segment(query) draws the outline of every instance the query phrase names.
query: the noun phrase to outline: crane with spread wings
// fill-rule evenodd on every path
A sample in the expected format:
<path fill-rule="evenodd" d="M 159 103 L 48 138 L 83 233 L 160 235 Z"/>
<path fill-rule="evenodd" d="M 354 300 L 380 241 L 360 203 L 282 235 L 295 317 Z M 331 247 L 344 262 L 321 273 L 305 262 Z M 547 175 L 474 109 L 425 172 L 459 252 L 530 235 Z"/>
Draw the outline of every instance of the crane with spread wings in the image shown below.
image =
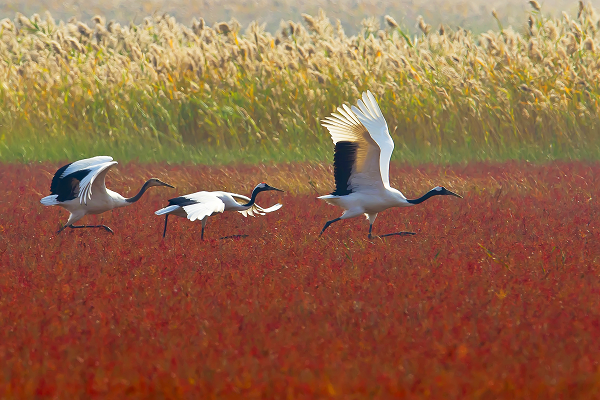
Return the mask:
<path fill-rule="evenodd" d="M 168 217 L 171 214 L 189 219 L 190 221 L 201 220 L 202 225 L 201 240 L 203 239 L 207 218 L 226 211 L 237 211 L 246 217 L 247 216 L 263 215 L 277 210 L 283 206 L 280 203 L 265 209 L 255 203 L 258 193 L 265 191 L 276 191 L 283 192 L 283 190 L 272 187 L 263 182 L 258 184 L 252 191 L 251 198 L 238 194 L 220 191 L 215 191 L 211 192 L 203 191 L 174 198 L 169 200 L 169 205 L 155 212 L 156 215 L 165 215 L 165 222 L 163 236 L 165 238 L 167 229 Z"/>
<path fill-rule="evenodd" d="M 322 121 L 322 125 L 327 128 L 335 145 L 334 158 L 334 176 L 336 188 L 331 194 L 318 197 L 328 203 L 341 207 L 346 211 L 340 217 L 326 222 L 320 235 L 333 223 L 345 219 L 353 218 L 365 214 L 370 223 L 368 238 L 372 238 L 372 227 L 378 213 L 393 207 L 405 207 L 418 204 L 436 195 L 449 195 L 461 198 L 463 197 L 441 186 L 435 187 L 421 197 L 413 200 L 407 198 L 398 190 L 389 185 L 389 164 L 394 147 L 394 143 L 389 133 L 388 127 L 380 108 L 371 92 L 367 91 L 358 101 L 356 106 L 349 107 L 345 104 L 337 108 L 338 113 L 334 113 Z M 382 237 L 396 235 L 414 235 L 414 232 L 397 232 L 379 236 Z"/>
<path fill-rule="evenodd" d="M 100 214 L 113 209 L 128 206 L 138 201 L 148 188 L 155 186 L 163 186 L 174 188 L 173 186 L 155 178 L 149 179 L 141 188 L 137 195 L 127 199 L 120 194 L 106 188 L 105 179 L 107 172 L 118 163 L 109 156 L 97 156 L 90 158 L 76 161 L 59 168 L 51 181 L 51 195 L 41 198 L 41 203 L 46 206 L 56 205 L 65 208 L 70 214 L 68 221 L 57 233 L 61 232 L 66 228 L 102 228 L 112 233 L 114 232 L 106 225 L 81 225 L 77 226 L 73 224 L 88 214 Z"/>

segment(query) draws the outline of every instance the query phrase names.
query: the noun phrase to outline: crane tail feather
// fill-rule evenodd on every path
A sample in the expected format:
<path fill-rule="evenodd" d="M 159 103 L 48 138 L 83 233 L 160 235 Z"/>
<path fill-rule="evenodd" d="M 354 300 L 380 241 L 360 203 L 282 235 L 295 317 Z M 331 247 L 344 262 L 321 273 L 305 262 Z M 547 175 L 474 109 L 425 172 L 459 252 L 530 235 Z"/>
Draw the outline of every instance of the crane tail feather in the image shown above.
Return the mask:
<path fill-rule="evenodd" d="M 319 196 L 318 199 L 320 199 L 331 205 L 338 206 L 340 206 L 339 201 L 342 196 L 340 196 L 331 194 L 329 195 Z"/>
<path fill-rule="evenodd" d="M 58 205 L 59 203 L 58 199 L 57 201 L 58 195 L 51 195 L 45 197 L 40 200 L 40 203 L 46 206 Z"/>
<path fill-rule="evenodd" d="M 162 215 L 167 214 L 176 210 L 180 208 L 180 206 L 176 205 L 172 205 L 156 211 L 155 214 L 158 215 Z"/>

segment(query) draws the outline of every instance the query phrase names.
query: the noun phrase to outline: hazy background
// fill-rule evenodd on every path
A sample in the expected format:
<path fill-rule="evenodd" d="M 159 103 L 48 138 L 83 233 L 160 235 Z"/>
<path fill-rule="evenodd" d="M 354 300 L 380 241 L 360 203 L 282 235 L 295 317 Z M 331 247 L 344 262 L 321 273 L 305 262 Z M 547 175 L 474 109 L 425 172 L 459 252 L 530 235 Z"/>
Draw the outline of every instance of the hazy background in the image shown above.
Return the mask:
<path fill-rule="evenodd" d="M 525 10 L 531 10 L 527 0 L 431 0 L 427 1 L 413 0 L 156 0 L 0 0 L 0 18 L 14 18 L 16 11 L 28 15 L 50 11 L 56 20 L 67 20 L 73 16 L 84 21 L 89 21 L 94 15 L 99 14 L 122 23 L 134 22 L 139 23 L 145 17 L 154 13 L 168 13 L 184 24 L 189 24 L 192 19 L 203 17 L 209 24 L 230 20 L 233 16 L 245 27 L 254 20 L 267 24 L 267 30 L 272 31 L 278 29 L 281 19 L 299 21 L 302 13 L 316 14 L 321 7 L 332 21 L 339 18 L 348 34 L 355 32 L 363 18 L 371 16 L 381 18 L 386 14 L 392 15 L 405 29 L 414 30 L 417 16 L 422 15 L 426 22 L 436 27 L 442 22 L 453 27 L 459 26 L 479 32 L 498 27 L 491 15 L 492 9 L 496 10 L 503 24 L 521 27 L 524 23 Z M 563 11 L 575 13 L 578 7 L 577 1 L 569 0 L 549 0 L 541 1 L 543 13 L 556 15 Z"/>

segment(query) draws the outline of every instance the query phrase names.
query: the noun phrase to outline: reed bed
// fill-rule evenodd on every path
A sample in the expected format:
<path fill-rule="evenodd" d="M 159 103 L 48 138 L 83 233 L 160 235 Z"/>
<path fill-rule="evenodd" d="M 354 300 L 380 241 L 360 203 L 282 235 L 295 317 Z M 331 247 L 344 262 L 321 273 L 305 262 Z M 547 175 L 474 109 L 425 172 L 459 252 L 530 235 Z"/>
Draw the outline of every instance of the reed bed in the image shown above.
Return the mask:
<path fill-rule="evenodd" d="M 57 22 L 49 14 L 0 20 L 0 159 L 5 160 L 65 159 L 107 152 L 123 159 L 205 162 L 324 160 L 332 150 L 329 136 L 318 123 L 341 103 L 354 101 L 367 88 L 377 96 L 396 144 L 395 158 L 411 162 L 453 162 L 461 160 L 596 158 L 600 155 L 599 127 L 600 18 L 591 5 L 580 3 L 577 15 L 564 14 L 559 18 L 546 17 L 538 3 L 533 1 L 520 31 L 502 25 L 494 12 L 497 28 L 479 35 L 444 25 L 433 27 L 420 17 L 418 35 L 408 35 L 390 15 L 383 27 L 373 18 L 364 20 L 359 34 L 348 37 L 339 21 L 330 21 L 323 11 L 314 16 L 303 14 L 303 21 L 283 21 L 275 34 L 254 21 L 244 30 L 236 20 L 209 25 L 200 17 L 187 27 L 168 15 L 155 15 L 125 26 L 96 15 L 89 24 L 75 19 Z"/>

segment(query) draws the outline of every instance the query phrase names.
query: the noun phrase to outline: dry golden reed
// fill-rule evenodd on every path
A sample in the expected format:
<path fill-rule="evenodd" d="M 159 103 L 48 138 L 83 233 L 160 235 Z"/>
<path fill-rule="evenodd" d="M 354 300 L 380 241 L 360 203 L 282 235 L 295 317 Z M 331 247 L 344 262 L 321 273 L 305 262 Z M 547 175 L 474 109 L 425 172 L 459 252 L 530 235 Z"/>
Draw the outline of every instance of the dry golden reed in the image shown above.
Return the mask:
<path fill-rule="evenodd" d="M 407 34 L 392 16 L 385 15 L 383 28 L 375 18 L 365 19 L 359 34 L 347 37 L 340 23 L 332 23 L 323 12 L 303 16 L 303 22 L 283 21 L 275 34 L 254 21 L 244 30 L 235 19 L 209 26 L 200 18 L 187 27 L 166 14 L 147 17 L 139 24 L 122 25 L 96 15 L 89 25 L 76 19 L 56 22 L 49 14 L 0 20 L 0 90 L 1 158 L 28 139 L 32 150 L 57 143 L 89 141 L 131 149 L 206 148 L 286 151 L 290 158 L 310 158 L 303 153 L 330 148 L 329 138 L 317 122 L 342 102 L 352 102 L 369 88 L 379 99 L 401 156 L 427 161 L 471 158 L 520 157 L 520 149 L 539 148 L 541 152 L 572 155 L 598 147 L 600 59 L 597 49 L 600 27 L 599 17 L 591 6 L 581 3 L 578 17 L 544 18 L 539 2 L 531 1 L 532 13 L 524 17 L 523 33 L 505 27 L 479 35 L 442 25 L 436 31 L 420 16 L 417 22 L 420 34 Z"/>

